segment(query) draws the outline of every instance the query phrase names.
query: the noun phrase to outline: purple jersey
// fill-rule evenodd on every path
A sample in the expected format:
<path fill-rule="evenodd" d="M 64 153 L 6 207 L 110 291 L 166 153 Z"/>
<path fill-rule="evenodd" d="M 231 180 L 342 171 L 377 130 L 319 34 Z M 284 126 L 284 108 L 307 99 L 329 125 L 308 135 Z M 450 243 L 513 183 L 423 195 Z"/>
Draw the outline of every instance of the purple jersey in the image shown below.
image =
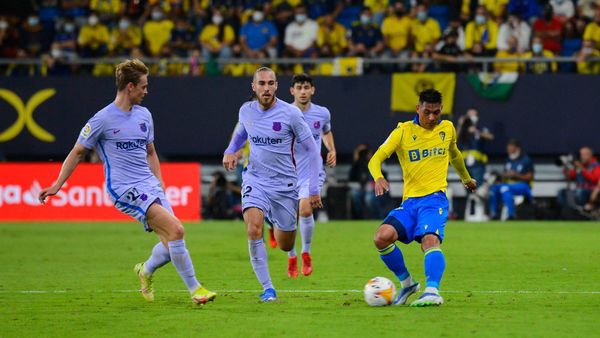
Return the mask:
<path fill-rule="evenodd" d="M 296 107 L 281 100 L 277 99 L 274 105 L 264 112 L 257 101 L 253 101 L 243 104 L 239 112 L 239 121 L 236 132 L 245 133 L 250 144 L 250 152 L 248 164 L 246 168 L 248 173 L 264 181 L 275 182 L 293 182 L 297 182 L 297 175 L 294 157 L 294 143 L 303 141 L 311 136 L 311 132 L 303 118 L 301 111 Z"/>
<path fill-rule="evenodd" d="M 130 112 L 126 112 L 118 108 L 113 102 L 95 114 L 82 129 L 77 142 L 89 150 L 95 147 L 100 158 L 104 163 L 105 176 L 107 189 L 113 198 L 116 199 L 133 186 L 142 183 L 148 186 L 156 186 L 161 184 L 151 171 L 147 161 L 147 146 L 154 141 L 153 119 L 150 112 L 144 107 L 135 104 Z"/>
<path fill-rule="evenodd" d="M 310 129 L 318 149 L 320 152 L 322 143 L 322 134 L 331 131 L 330 114 L 329 110 L 325 107 L 310 103 L 308 109 L 303 113 L 304 118 Z M 310 161 L 309 154 L 301 147 L 297 147 L 295 154 L 297 169 L 299 176 L 308 176 L 308 174 L 304 175 L 304 173 L 308 173 Z M 324 171 L 322 162 L 321 160 L 319 169 L 320 173 L 320 176 L 324 176 Z"/>

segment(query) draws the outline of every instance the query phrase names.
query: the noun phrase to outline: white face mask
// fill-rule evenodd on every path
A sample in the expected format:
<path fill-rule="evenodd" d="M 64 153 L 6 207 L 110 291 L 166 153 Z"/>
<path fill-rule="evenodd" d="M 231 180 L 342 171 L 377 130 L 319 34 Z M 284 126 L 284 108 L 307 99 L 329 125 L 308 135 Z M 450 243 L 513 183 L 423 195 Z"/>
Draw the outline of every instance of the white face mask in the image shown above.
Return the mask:
<path fill-rule="evenodd" d="M 30 26 L 34 26 L 38 25 L 39 21 L 40 20 L 36 17 L 31 17 L 29 18 L 28 19 L 28 23 Z"/>
<path fill-rule="evenodd" d="M 470 116 L 470 119 L 474 125 L 475 124 L 478 122 L 478 116 L 474 115 L 475 116 Z"/>
<path fill-rule="evenodd" d="M 51 53 L 50 53 L 53 58 L 55 58 L 55 59 L 60 57 L 62 53 L 60 49 L 56 48 L 52 49 L 51 48 Z"/>
<path fill-rule="evenodd" d="M 263 12 L 257 11 L 255 11 L 252 16 L 252 17 L 255 22 L 259 22 L 263 20 L 264 19 L 264 15 Z"/>
<path fill-rule="evenodd" d="M 69 22 L 68 22 L 64 24 L 64 31 L 68 33 L 72 33 L 75 29 L 75 25 L 73 23 Z"/>
<path fill-rule="evenodd" d="M 212 17 L 212 21 L 214 23 L 212 24 L 219 25 L 223 22 L 223 17 L 219 15 L 216 15 Z"/>
<path fill-rule="evenodd" d="M 520 155 L 520 151 L 516 151 L 516 152 L 509 154 L 509 158 L 512 160 L 516 160 Z"/>
<path fill-rule="evenodd" d="M 361 15 L 360 18 L 361 22 L 366 25 L 367 23 L 368 25 L 371 21 L 371 20 L 370 16 L 366 15 Z"/>
<path fill-rule="evenodd" d="M 98 18 L 95 16 L 90 16 L 88 19 L 88 24 L 92 26 L 96 26 L 94 25 L 98 24 Z"/>
<path fill-rule="evenodd" d="M 303 23 L 307 18 L 306 14 L 296 14 L 295 16 L 295 20 L 300 23 Z"/>
<path fill-rule="evenodd" d="M 3 20 L 4 21 L 0 21 L 0 29 L 5 30 L 3 29 L 7 29 L 9 25 L 8 26 L 8 22 L 7 22 Z"/>
<path fill-rule="evenodd" d="M 129 21 L 125 20 L 121 20 L 119 23 L 119 28 L 122 30 L 124 30 L 128 29 L 129 25 L 130 25 Z"/>
<path fill-rule="evenodd" d="M 153 11 L 151 14 L 152 19 L 155 20 L 159 20 L 163 18 L 161 17 L 163 17 L 161 12 L 159 11 Z"/>

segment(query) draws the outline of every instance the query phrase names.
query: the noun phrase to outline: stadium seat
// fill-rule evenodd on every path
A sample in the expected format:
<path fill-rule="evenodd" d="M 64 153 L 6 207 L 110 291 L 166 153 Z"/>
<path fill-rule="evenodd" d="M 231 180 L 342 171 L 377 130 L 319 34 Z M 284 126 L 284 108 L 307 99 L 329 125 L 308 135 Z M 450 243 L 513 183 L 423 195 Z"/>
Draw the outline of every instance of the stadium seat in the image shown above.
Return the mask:
<path fill-rule="evenodd" d="M 449 18 L 449 9 L 448 5 L 432 5 L 428 10 L 428 15 L 433 18 L 437 20 L 440 26 L 442 32 L 443 31 L 444 31 L 448 24 Z"/>

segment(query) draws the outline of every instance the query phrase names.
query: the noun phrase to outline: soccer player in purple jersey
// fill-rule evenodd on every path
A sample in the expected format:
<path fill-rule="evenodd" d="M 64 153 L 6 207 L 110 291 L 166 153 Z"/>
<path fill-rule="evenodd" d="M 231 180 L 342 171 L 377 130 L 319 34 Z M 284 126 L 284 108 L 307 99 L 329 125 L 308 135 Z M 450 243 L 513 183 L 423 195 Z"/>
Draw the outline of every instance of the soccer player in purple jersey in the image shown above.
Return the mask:
<path fill-rule="evenodd" d="M 154 231 L 161 240 L 155 245 L 148 260 L 135 266 L 134 271 L 140 280 L 142 296 L 148 301 L 154 301 L 153 278 L 154 271 L 171 261 L 189 290 L 193 303 L 204 304 L 215 299 L 216 294 L 203 287 L 196 278 L 194 268 L 184 240 L 184 229 L 182 223 L 174 216 L 171 206 L 165 196 L 159 161 L 154 144 L 154 132 L 152 116 L 148 109 L 139 105 L 148 93 L 148 68 L 140 61 L 135 59 L 125 61 L 117 65 L 115 74 L 118 93 L 114 101 L 94 115 L 83 128 L 75 145 L 64 161 L 56 182 L 50 187 L 43 189 L 38 196 L 41 203 L 58 192 L 90 149 L 95 148 L 104 164 L 106 187 L 110 197 L 117 209 L 142 223 L 146 231 Z"/>
<path fill-rule="evenodd" d="M 251 263 L 257 278 L 264 290 L 260 297 L 262 302 L 277 301 L 277 296 L 269 274 L 266 248 L 263 239 L 263 225 L 265 218 L 274 226 L 276 238 L 280 248 L 285 251 L 290 251 L 294 246 L 298 205 L 298 179 L 294 159 L 294 148 L 301 148 L 308 154 L 309 168 L 304 175 L 309 175 L 309 201 L 312 208 L 322 208 L 318 180 L 321 159 L 311 132 L 303 118 L 302 112 L 298 108 L 279 99 L 275 95 L 278 86 L 275 73 L 269 68 L 263 67 L 256 70 L 253 79 L 252 88 L 258 100 L 244 103 L 239 111 L 239 121 L 229 145 L 224 153 L 223 166 L 228 170 L 234 170 L 237 163 L 236 153 L 248 139 L 250 143 L 249 161 L 243 173 L 242 194 L 242 203 L 244 220 L 247 226 L 248 242 Z"/>
<path fill-rule="evenodd" d="M 315 93 L 315 88 L 311 77 L 306 74 L 296 74 L 292 79 L 290 91 L 294 98 L 293 104 L 301 110 L 317 145 L 317 149 L 320 150 L 322 142 L 328 151 L 325 164 L 333 168 L 336 164 L 336 153 L 333 135 L 331 128 L 331 116 L 329 110 L 312 102 L 312 97 Z M 309 277 L 313 270 L 311 257 L 310 253 L 315 224 L 312 207 L 310 203 L 308 190 L 309 184 L 308 179 L 299 179 L 298 183 L 299 189 L 299 228 L 302 239 L 302 274 Z M 305 171 L 309 170 L 308 154 L 299 147 L 295 153 L 297 168 L 300 177 L 306 177 Z M 293 278 L 298 277 L 297 255 L 295 248 L 288 252 L 288 277 Z M 319 187 L 322 188 L 325 178 L 325 171 L 320 160 L 319 181 Z"/>

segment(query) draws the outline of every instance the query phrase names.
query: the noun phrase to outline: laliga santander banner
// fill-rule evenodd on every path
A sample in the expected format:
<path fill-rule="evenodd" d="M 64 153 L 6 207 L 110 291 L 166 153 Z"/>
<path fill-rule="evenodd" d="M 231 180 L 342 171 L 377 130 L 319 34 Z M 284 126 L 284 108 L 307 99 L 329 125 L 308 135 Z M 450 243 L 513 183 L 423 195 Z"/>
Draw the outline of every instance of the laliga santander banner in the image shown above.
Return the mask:
<path fill-rule="evenodd" d="M 38 200 L 38 195 L 42 188 L 50 186 L 57 178 L 62 164 L 34 163 L 16 163 L 12 164 L 0 164 L 0 221 L 29 221 L 33 220 L 56 221 L 72 220 L 81 221 L 100 221 L 134 220 L 115 209 L 107 194 L 104 184 L 104 176 L 102 164 L 80 164 L 57 195 L 48 198 L 45 205 L 41 205 Z M 177 217 L 182 220 L 199 220 L 201 207 L 200 190 L 200 163 L 166 163 L 161 165 L 161 172 L 166 186 L 165 193 Z"/>

